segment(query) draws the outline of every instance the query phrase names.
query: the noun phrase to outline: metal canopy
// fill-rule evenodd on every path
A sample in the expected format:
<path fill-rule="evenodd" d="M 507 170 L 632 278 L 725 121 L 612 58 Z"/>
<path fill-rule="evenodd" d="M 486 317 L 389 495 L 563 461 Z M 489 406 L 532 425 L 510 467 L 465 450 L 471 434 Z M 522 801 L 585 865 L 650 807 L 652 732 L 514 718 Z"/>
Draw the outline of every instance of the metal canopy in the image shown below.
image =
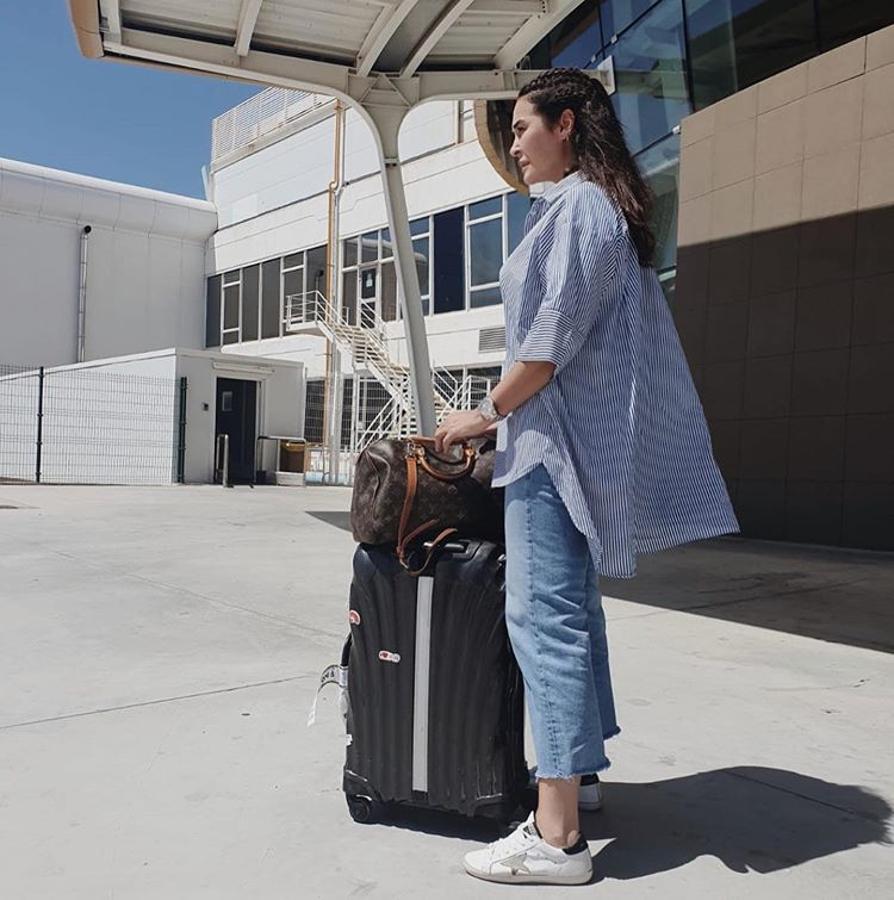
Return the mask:
<path fill-rule="evenodd" d="M 539 72 L 515 68 L 532 47 L 579 5 L 583 0 L 68 0 L 80 50 L 86 57 L 135 62 L 332 95 L 356 110 L 372 129 L 379 154 L 389 225 L 391 229 L 419 427 L 424 433 L 433 434 L 436 424 L 427 341 L 398 154 L 398 133 L 404 117 L 413 106 L 432 99 L 509 99 Z"/>

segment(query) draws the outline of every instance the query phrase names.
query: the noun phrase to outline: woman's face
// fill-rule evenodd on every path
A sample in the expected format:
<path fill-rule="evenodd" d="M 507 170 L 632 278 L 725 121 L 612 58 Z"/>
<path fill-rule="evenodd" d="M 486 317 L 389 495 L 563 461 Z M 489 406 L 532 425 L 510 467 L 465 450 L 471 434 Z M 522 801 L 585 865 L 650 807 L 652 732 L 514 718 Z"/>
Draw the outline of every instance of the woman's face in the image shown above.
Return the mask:
<path fill-rule="evenodd" d="M 518 99 L 514 107 L 512 125 L 514 140 L 509 154 L 518 161 L 525 184 L 529 185 L 541 182 L 557 182 L 563 178 L 571 159 L 571 152 L 569 138 L 573 125 L 574 118 L 571 110 L 564 110 L 556 126 L 549 126 L 526 96 Z"/>

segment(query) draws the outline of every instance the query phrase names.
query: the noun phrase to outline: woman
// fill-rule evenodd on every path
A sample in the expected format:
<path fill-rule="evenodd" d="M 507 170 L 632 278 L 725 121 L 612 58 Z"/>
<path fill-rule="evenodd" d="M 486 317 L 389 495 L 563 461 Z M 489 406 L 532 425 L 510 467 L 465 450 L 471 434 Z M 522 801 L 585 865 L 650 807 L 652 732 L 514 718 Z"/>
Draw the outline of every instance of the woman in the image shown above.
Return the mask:
<path fill-rule="evenodd" d="M 608 767 L 603 741 L 617 732 L 598 576 L 633 577 L 637 555 L 739 530 L 713 454 L 705 420 L 670 313 L 651 263 L 655 242 L 648 223 L 652 197 L 625 144 L 622 131 L 603 86 L 579 70 L 555 68 L 540 75 L 521 90 L 514 108 L 512 149 L 526 184 L 553 183 L 531 208 L 522 241 L 502 268 L 500 280 L 507 327 L 507 360 L 504 377 L 477 410 L 450 414 L 435 434 L 438 450 L 487 433 L 500 421 L 494 486 L 506 486 L 507 628 L 524 680 L 538 766 L 538 808 L 514 833 L 465 857 L 465 869 L 476 877 L 501 882 L 584 883 L 592 877 L 591 856 L 579 829 L 579 779 Z"/>

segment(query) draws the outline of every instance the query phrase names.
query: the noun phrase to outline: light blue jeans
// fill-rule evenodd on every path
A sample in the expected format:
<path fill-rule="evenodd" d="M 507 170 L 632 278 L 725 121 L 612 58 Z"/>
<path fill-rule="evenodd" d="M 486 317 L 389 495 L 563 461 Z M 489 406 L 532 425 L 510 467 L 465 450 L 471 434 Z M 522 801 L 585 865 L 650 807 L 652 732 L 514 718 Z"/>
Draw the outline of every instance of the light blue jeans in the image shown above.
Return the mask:
<path fill-rule="evenodd" d="M 604 740 L 618 733 L 611 681 L 604 615 L 598 580 L 586 538 L 576 529 L 546 469 L 541 465 L 506 487 L 505 497 L 506 551 L 506 618 L 510 640 L 524 680 L 526 697 L 537 758 L 538 778 L 565 778 L 597 772 L 610 766 L 605 754 Z"/>

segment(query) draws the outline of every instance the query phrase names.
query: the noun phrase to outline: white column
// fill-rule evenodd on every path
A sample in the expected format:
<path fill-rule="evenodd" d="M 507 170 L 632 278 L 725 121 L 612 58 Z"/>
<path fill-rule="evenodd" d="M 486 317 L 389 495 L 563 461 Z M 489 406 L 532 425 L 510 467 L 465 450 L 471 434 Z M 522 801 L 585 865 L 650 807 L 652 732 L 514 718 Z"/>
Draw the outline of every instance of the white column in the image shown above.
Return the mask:
<path fill-rule="evenodd" d="M 414 258 L 404 186 L 398 152 L 398 136 L 401 123 L 407 111 L 405 106 L 363 106 L 364 117 L 372 129 L 380 157 L 387 214 L 393 243 L 399 296 L 401 300 L 414 401 L 420 430 L 423 434 L 434 435 L 436 420 L 430 360 L 418 278 Z"/>

